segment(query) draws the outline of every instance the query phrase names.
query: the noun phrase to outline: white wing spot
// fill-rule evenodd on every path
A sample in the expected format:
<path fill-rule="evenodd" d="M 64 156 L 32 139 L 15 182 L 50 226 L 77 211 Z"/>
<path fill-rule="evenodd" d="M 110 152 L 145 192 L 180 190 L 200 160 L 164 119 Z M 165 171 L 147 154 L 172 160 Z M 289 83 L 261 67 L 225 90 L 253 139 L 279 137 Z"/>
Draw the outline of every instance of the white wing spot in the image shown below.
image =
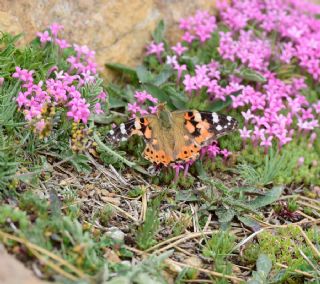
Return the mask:
<path fill-rule="evenodd" d="M 226 124 L 224 127 L 225 129 L 229 127 L 227 126 Z"/>
<path fill-rule="evenodd" d="M 201 120 L 201 114 L 198 112 L 194 112 L 194 119 L 196 122 L 200 122 Z"/>
<path fill-rule="evenodd" d="M 141 127 L 140 120 L 138 119 L 136 119 L 134 125 L 136 129 L 141 129 Z"/>
<path fill-rule="evenodd" d="M 122 141 L 127 141 L 127 138 L 126 137 L 122 137 L 121 140 Z"/>
<path fill-rule="evenodd" d="M 212 115 L 212 120 L 214 123 L 218 123 L 219 122 L 219 118 L 217 114 L 218 113 L 213 112 Z"/>
<path fill-rule="evenodd" d="M 228 121 L 231 121 L 232 119 L 232 117 L 230 116 L 228 116 L 226 117 Z"/>
<path fill-rule="evenodd" d="M 217 131 L 221 131 L 222 130 L 222 126 L 221 125 L 217 125 L 216 128 Z"/>
<path fill-rule="evenodd" d="M 114 130 L 110 130 L 109 133 L 109 135 L 113 135 L 112 136 L 115 134 Z"/>
<path fill-rule="evenodd" d="M 122 135 L 123 133 L 123 135 L 128 133 L 126 132 L 128 131 L 126 131 L 124 123 L 121 123 L 120 126 L 120 131 Z"/>

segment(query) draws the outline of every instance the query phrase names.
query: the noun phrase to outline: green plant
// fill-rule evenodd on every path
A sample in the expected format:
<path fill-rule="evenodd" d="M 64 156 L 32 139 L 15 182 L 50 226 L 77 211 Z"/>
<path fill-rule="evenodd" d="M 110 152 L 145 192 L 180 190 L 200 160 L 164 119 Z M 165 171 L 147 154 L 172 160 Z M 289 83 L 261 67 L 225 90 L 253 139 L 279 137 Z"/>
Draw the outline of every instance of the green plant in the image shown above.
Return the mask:
<path fill-rule="evenodd" d="M 264 254 L 260 254 L 257 260 L 256 265 L 256 271 L 254 271 L 252 275 L 252 279 L 248 281 L 248 284 L 265 284 L 269 283 L 268 278 L 268 276 L 272 268 L 272 262 L 268 257 L 268 256 Z"/>
<path fill-rule="evenodd" d="M 211 258 L 214 262 L 214 270 L 227 275 L 231 274 L 232 270 L 232 265 L 227 259 L 230 255 L 235 244 L 235 237 L 227 231 L 220 231 L 212 235 L 211 239 L 207 240 L 205 245 L 202 251 L 204 256 Z M 218 279 L 216 283 L 228 283 L 227 279 Z"/>
<path fill-rule="evenodd" d="M 159 218 L 159 211 L 160 201 L 162 197 L 159 197 L 152 201 L 152 202 L 151 206 L 147 208 L 146 217 L 144 223 L 138 228 L 136 236 L 136 240 L 137 244 L 140 249 L 145 250 L 147 249 L 156 243 L 155 236 L 159 228 L 160 223 Z"/>

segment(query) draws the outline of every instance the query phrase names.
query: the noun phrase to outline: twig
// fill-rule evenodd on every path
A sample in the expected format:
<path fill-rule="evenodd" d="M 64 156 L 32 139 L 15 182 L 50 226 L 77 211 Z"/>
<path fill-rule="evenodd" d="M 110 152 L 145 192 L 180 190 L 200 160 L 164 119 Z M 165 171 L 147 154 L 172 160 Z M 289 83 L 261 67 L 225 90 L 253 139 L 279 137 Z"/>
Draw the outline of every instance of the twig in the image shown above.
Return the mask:
<path fill-rule="evenodd" d="M 142 205 L 140 217 L 140 220 L 144 222 L 146 218 L 147 206 L 147 189 L 146 189 L 143 194 L 142 197 Z"/>
<path fill-rule="evenodd" d="M 297 269 L 296 269 L 292 271 L 294 271 L 294 272 L 305 276 L 309 278 L 314 278 L 314 275 L 311 274 Z M 280 263 L 276 263 L 277 266 L 287 269 L 289 268 L 288 266 Z"/>
<path fill-rule="evenodd" d="M 138 220 L 134 217 L 129 214 L 129 213 L 117 206 L 109 202 L 106 203 L 108 204 L 124 215 L 133 221 L 137 223 L 140 221 Z"/>
<path fill-rule="evenodd" d="M 299 251 L 302 256 L 315 271 L 319 276 L 320 274 L 320 272 L 311 261 L 303 252 L 299 247 L 298 249 Z"/>
<path fill-rule="evenodd" d="M 213 235 L 211 234 L 218 232 L 215 230 L 213 231 L 202 232 L 190 233 L 184 235 L 186 236 L 182 237 L 174 242 L 157 250 L 157 252 L 161 252 L 169 249 L 177 245 L 186 241 L 187 240 L 199 237 L 206 235 Z M 147 252 L 154 250 L 157 247 L 155 246 L 147 250 Z M 164 242 L 163 242 L 159 245 L 161 246 Z M 174 239 L 173 237 L 171 240 Z"/>
<path fill-rule="evenodd" d="M 216 272 L 211 270 L 205 269 L 182 262 L 178 262 L 170 259 L 166 259 L 165 262 L 166 263 L 169 265 L 175 265 L 175 266 L 191 268 L 207 274 L 216 277 L 223 278 L 232 280 L 236 282 L 236 283 L 243 282 L 245 280 L 234 276 L 226 275 L 222 273 Z M 127 249 L 134 252 L 139 255 L 144 256 L 148 256 L 149 254 L 145 252 L 131 247 L 125 246 L 126 248 Z"/>
<path fill-rule="evenodd" d="M 249 241 L 259 234 L 265 230 L 265 228 L 260 229 L 259 231 L 255 232 L 254 233 L 250 235 L 235 246 L 231 251 L 234 251 L 240 249 L 241 245 L 242 246 Z"/>
<path fill-rule="evenodd" d="M 320 252 L 318 250 L 311 241 L 300 226 L 296 226 L 299 228 L 300 232 L 304 238 L 305 240 L 311 248 L 316 258 L 320 258 Z"/>
<path fill-rule="evenodd" d="M 303 205 L 304 206 L 309 207 L 320 212 L 320 207 L 318 206 L 313 205 L 309 203 L 307 203 L 303 201 L 298 200 L 297 202 L 299 205 Z"/>
<path fill-rule="evenodd" d="M 59 266 L 54 263 L 48 259 L 47 259 L 35 250 L 29 247 L 30 252 L 35 256 L 42 262 L 56 272 L 57 272 L 66 278 L 73 281 L 79 280 L 79 278 L 65 271 Z"/>
<path fill-rule="evenodd" d="M 244 279 L 239 278 L 235 276 L 226 275 L 222 273 L 216 272 L 212 270 L 205 269 L 195 266 L 180 262 L 174 261 L 170 259 L 167 259 L 166 262 L 172 263 L 179 266 L 190 268 L 194 269 L 212 276 L 216 277 L 223 278 L 235 281 L 237 283 L 244 282 Z"/>

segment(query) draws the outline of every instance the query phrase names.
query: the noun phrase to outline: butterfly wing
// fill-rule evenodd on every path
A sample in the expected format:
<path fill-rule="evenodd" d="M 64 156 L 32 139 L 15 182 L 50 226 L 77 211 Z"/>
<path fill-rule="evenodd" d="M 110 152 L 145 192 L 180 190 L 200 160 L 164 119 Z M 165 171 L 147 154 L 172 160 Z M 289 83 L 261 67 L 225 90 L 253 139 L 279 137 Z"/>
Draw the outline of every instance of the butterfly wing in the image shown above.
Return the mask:
<path fill-rule="evenodd" d="M 184 131 L 182 140 L 177 137 L 177 142 L 175 146 L 175 154 L 174 158 L 178 160 L 193 160 L 198 157 L 201 147 L 208 145 L 214 140 L 237 129 L 238 123 L 235 119 L 229 116 L 212 112 L 200 112 L 196 110 L 192 110 L 188 111 L 179 111 L 173 112 L 173 121 L 177 122 L 176 129 L 182 128 Z"/>
<path fill-rule="evenodd" d="M 150 115 L 139 118 L 132 119 L 125 123 L 120 124 L 119 126 L 109 131 L 106 139 L 112 142 L 118 143 L 122 141 L 126 141 L 129 137 L 136 134 L 143 137 L 146 144 L 143 154 L 144 157 L 152 163 L 168 165 L 173 160 L 172 153 L 172 131 L 168 132 L 160 127 L 158 118 L 154 115 Z"/>
<path fill-rule="evenodd" d="M 131 119 L 127 122 L 126 123 L 122 123 L 118 126 L 113 129 L 110 130 L 106 137 L 109 141 L 117 143 L 124 141 L 125 141 L 131 136 L 135 134 L 141 136 L 146 140 L 150 139 L 151 137 L 151 130 L 149 126 L 150 124 L 150 117 L 140 117 L 142 118 L 137 118 Z"/>
<path fill-rule="evenodd" d="M 157 116 L 153 115 L 132 119 L 125 123 L 123 123 L 109 132 L 107 136 L 108 140 L 114 142 L 126 141 L 131 136 L 135 134 L 143 137 L 146 143 L 146 146 L 143 154 L 145 158 L 154 163 L 168 165 L 172 162 L 185 162 L 191 160 L 195 160 L 199 155 L 201 147 L 208 145 L 214 140 L 237 129 L 238 125 L 237 121 L 232 117 L 212 112 L 200 112 L 196 110 L 188 111 L 176 111 L 171 113 L 171 127 L 163 128 Z"/>

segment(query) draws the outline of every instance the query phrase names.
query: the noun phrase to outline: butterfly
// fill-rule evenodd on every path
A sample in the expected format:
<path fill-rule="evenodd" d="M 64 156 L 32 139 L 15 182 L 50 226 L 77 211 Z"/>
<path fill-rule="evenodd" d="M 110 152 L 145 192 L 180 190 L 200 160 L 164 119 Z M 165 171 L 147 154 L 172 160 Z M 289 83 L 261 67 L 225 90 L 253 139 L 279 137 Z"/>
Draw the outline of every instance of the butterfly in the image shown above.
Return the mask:
<path fill-rule="evenodd" d="M 195 110 L 180 110 L 171 112 L 166 109 L 164 105 L 159 105 L 157 113 L 134 118 L 125 123 L 122 123 L 117 127 L 109 131 L 106 138 L 110 141 L 117 142 L 126 141 L 131 135 L 138 135 L 143 137 L 146 144 L 143 155 L 146 159 L 153 163 L 160 164 L 167 166 L 173 163 L 186 162 L 192 160 L 196 160 L 199 156 L 201 148 L 212 143 L 212 141 L 237 129 L 238 125 L 237 120 L 227 115 L 219 114 L 215 112 L 202 112 Z"/>

